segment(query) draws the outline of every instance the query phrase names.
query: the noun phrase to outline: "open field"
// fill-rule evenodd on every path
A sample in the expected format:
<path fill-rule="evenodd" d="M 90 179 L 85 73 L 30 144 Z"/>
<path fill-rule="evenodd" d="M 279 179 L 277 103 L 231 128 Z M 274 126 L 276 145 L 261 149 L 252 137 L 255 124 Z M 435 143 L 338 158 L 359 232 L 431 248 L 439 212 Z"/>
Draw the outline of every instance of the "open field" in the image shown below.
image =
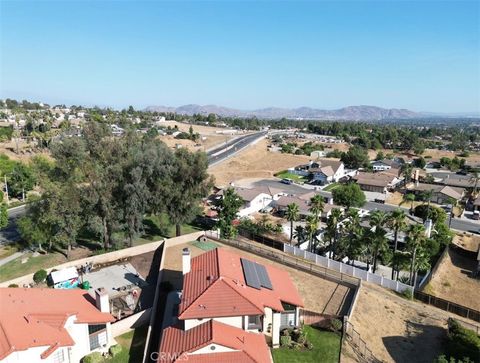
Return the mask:
<path fill-rule="evenodd" d="M 247 178 L 271 178 L 278 172 L 308 161 L 311 159 L 307 156 L 295 155 L 272 152 L 267 149 L 267 140 L 261 140 L 243 151 L 221 163 L 209 168 L 210 174 L 214 176 L 216 181 L 216 186 L 225 186 L 234 181 Z"/>
<path fill-rule="evenodd" d="M 477 252 L 479 248 L 480 244 L 480 236 L 467 234 L 465 234 L 459 235 L 461 234 L 454 236 L 453 243 L 469 251 Z"/>
<path fill-rule="evenodd" d="M 449 252 L 441 262 L 434 276 L 427 286 L 425 292 L 470 308 L 480 311 L 480 280 L 470 277 L 469 274 L 476 266 L 476 261 L 468 258 L 460 254 L 453 249 L 449 249 Z"/>
<path fill-rule="evenodd" d="M 310 326 L 305 326 L 305 329 L 307 340 L 313 344 L 314 348 L 309 351 L 297 351 L 293 349 L 282 348 L 272 349 L 272 354 L 274 363 L 315 363 L 319 362 L 326 363 L 338 363 L 341 335 L 333 332 L 323 331 Z"/>
<path fill-rule="evenodd" d="M 387 362 L 407 362 L 430 363 L 439 355 L 443 353 L 443 346 L 446 335 L 447 319 L 451 317 L 458 319 L 459 317 L 436 308 L 414 301 L 409 300 L 381 287 L 368 283 L 363 283 L 361 288 L 353 315 L 350 321 L 377 358 Z"/>
<path fill-rule="evenodd" d="M 259 263 L 270 264 L 288 272 L 304 301 L 305 309 L 316 312 L 333 315 L 344 315 L 350 306 L 353 290 L 343 285 L 317 277 L 258 256 L 238 249 L 215 242 L 219 247 L 227 249 L 237 254 L 254 260 Z M 164 270 L 162 274 L 162 279 L 170 281 L 176 288 L 181 288 L 182 284 L 181 263 L 182 249 L 187 247 L 190 249 L 192 258 L 206 252 L 190 243 L 169 247 L 166 251 Z"/>

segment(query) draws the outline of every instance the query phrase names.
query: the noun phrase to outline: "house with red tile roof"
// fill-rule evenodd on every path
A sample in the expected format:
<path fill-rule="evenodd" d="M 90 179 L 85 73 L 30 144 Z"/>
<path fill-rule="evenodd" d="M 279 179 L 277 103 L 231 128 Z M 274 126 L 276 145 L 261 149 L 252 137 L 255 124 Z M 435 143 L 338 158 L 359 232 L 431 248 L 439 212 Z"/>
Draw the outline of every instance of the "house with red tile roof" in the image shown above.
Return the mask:
<path fill-rule="evenodd" d="M 96 290 L 96 302 L 92 299 L 86 291 L 78 289 L 10 288 L 0 288 L 0 362 L 5 363 L 45 362 L 47 363 L 78 362 L 86 355 L 94 351 L 107 351 L 113 341 L 110 325 L 115 319 L 109 313 L 109 305 L 107 292 L 100 290 Z"/>
<path fill-rule="evenodd" d="M 265 338 L 271 341 L 273 347 L 279 346 L 281 329 L 300 325 L 298 308 L 303 307 L 303 301 L 287 272 L 270 265 L 258 263 L 252 259 L 246 258 L 222 248 L 217 248 L 191 259 L 189 249 L 183 250 L 183 289 L 177 317 L 183 324 L 183 328 L 167 328 L 163 335 L 160 352 L 178 357 L 182 354 L 192 355 L 197 354 L 199 349 L 207 357 L 200 357 L 202 362 L 248 362 L 267 363 L 271 362 L 270 354 L 259 353 L 269 351 Z M 242 355 L 243 359 L 219 360 L 218 352 Z M 255 347 L 259 356 L 247 349 L 248 344 L 233 344 L 232 342 L 247 342 L 248 340 L 257 341 Z M 203 349 L 212 344 L 218 344 L 221 349 Z M 173 362 L 177 360 L 163 360 L 159 357 L 158 362 Z M 218 337 L 201 340 L 203 336 Z M 192 343 L 198 338 L 202 343 Z"/>

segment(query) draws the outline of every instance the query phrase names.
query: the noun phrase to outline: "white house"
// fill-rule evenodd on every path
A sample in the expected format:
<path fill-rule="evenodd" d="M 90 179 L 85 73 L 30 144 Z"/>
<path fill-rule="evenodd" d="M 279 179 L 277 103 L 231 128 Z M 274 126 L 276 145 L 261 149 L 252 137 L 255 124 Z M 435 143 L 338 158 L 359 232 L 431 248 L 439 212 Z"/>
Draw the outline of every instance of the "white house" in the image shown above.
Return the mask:
<path fill-rule="evenodd" d="M 247 188 L 234 187 L 236 194 L 240 196 L 244 200 L 244 205 L 240 209 L 238 213 L 238 217 L 245 217 L 262 210 L 268 207 L 273 206 L 273 202 L 277 200 L 286 193 L 278 189 L 269 187 Z M 222 195 L 224 191 L 220 191 L 220 195 Z"/>
<path fill-rule="evenodd" d="M 311 182 L 315 182 L 319 184 L 324 185 L 334 182 L 337 182 L 341 179 L 347 176 L 353 176 L 356 174 L 356 170 L 346 170 L 343 162 L 338 159 L 328 158 L 320 158 L 315 161 L 311 161 L 307 164 L 288 169 L 289 172 L 307 177 L 309 177 Z"/>
<path fill-rule="evenodd" d="M 89 301 L 90 297 L 86 291 L 78 289 L 63 290 L 59 289 L 29 288 L 0 288 L 0 363 L 9 363 L 42 362 L 49 363 L 78 363 L 85 356 L 94 351 L 107 352 L 113 341 L 110 323 L 116 320 L 109 314 L 109 302 L 107 292 L 100 289 L 96 291 L 96 307 Z"/>

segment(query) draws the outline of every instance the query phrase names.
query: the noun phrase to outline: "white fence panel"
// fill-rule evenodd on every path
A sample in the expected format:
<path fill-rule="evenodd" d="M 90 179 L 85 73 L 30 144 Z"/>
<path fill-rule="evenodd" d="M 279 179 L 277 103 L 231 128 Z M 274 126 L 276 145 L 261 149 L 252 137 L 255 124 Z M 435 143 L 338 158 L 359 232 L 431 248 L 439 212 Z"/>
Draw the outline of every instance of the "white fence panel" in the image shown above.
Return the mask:
<path fill-rule="evenodd" d="M 295 250 L 295 247 L 293 246 L 287 245 L 289 244 L 284 244 L 284 252 L 292 254 L 294 254 Z"/>
<path fill-rule="evenodd" d="M 354 276 L 353 275 L 353 271 L 354 267 L 353 266 L 344 264 L 342 268 L 342 272 L 346 274 Z"/>
<path fill-rule="evenodd" d="M 382 280 L 382 276 L 376 275 L 372 273 L 368 273 L 368 281 L 374 283 L 378 285 L 381 285 Z"/>
<path fill-rule="evenodd" d="M 353 275 L 353 276 L 361 279 L 365 281 L 367 280 L 368 272 L 365 270 L 358 268 L 354 268 Z"/>
<path fill-rule="evenodd" d="M 340 272 L 341 266 L 343 264 L 337 261 L 329 260 L 328 262 L 329 266 L 328 266 L 329 268 L 334 270 Z"/>
<path fill-rule="evenodd" d="M 311 261 L 314 262 L 316 261 L 316 254 L 314 254 L 310 252 L 305 252 L 305 257 L 306 259 Z"/>
<path fill-rule="evenodd" d="M 328 263 L 328 258 L 324 257 L 325 256 L 316 255 L 316 263 L 321 266 L 326 267 Z"/>

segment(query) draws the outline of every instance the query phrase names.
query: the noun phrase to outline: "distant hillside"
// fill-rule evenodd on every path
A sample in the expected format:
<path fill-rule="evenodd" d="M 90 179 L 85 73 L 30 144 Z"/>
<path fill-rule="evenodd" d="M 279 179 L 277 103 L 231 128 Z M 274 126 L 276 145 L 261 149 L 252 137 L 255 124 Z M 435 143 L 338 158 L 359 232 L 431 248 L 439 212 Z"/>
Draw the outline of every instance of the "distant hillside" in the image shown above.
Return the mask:
<path fill-rule="evenodd" d="M 400 119 L 408 119 L 426 117 L 426 114 L 411 111 L 406 109 L 387 109 L 374 106 L 350 106 L 335 110 L 326 110 L 303 107 L 293 109 L 272 107 L 248 111 L 213 105 L 206 105 L 204 106 L 193 104 L 178 107 L 154 106 L 147 107 L 145 111 L 170 112 L 187 115 L 200 114 L 208 114 L 213 113 L 221 116 L 236 117 L 251 117 L 255 116 L 259 118 L 270 119 L 286 118 L 295 119 L 312 119 L 335 120 L 377 120 Z"/>

